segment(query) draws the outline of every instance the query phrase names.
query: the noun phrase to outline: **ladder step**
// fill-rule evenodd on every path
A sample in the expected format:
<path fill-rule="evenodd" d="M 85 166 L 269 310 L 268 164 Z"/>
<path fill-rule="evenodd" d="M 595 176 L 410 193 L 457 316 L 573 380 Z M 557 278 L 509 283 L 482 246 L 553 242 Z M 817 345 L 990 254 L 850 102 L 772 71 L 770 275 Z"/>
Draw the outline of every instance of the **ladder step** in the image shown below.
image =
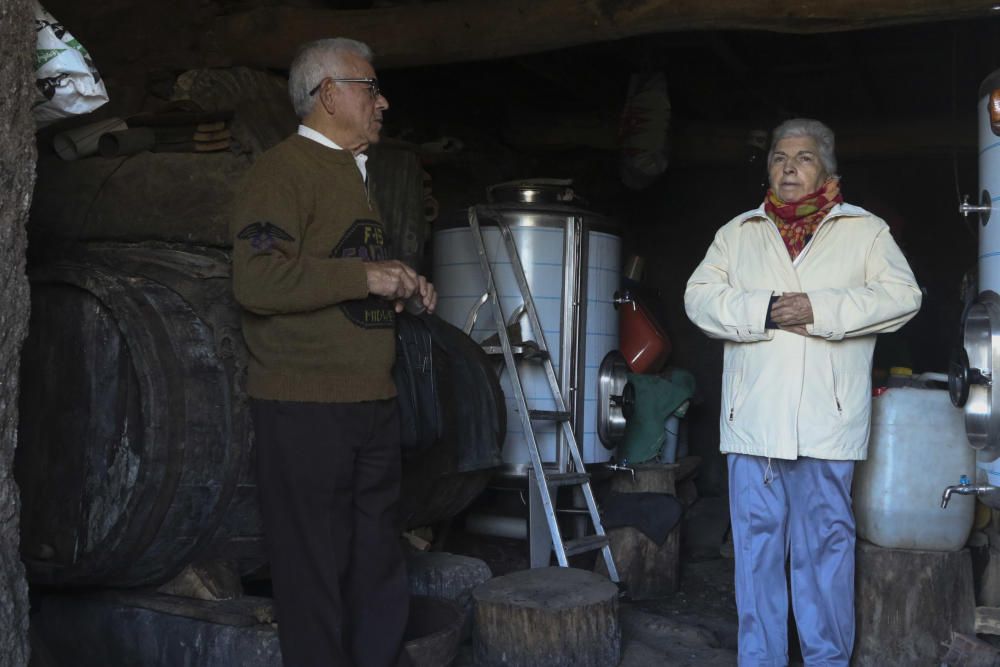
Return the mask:
<path fill-rule="evenodd" d="M 589 535 L 579 539 L 569 540 L 564 542 L 564 549 L 567 557 L 591 551 L 595 551 L 601 549 L 609 544 L 609 538 L 605 535 Z"/>
<path fill-rule="evenodd" d="M 541 361 L 549 358 L 549 351 L 542 350 L 534 345 L 524 345 L 512 344 L 511 349 L 513 356 L 528 360 L 534 360 Z M 485 354 L 492 356 L 503 356 L 503 349 L 501 345 L 484 344 L 481 347 Z"/>
<path fill-rule="evenodd" d="M 561 411 L 529 410 L 529 415 L 532 420 L 543 421 L 553 421 L 558 422 L 569 421 L 572 413 Z"/>
<path fill-rule="evenodd" d="M 562 487 L 565 486 L 579 486 L 588 482 L 590 478 L 590 474 L 583 472 L 571 472 L 567 473 L 554 473 L 545 475 L 546 482 L 550 486 Z"/>

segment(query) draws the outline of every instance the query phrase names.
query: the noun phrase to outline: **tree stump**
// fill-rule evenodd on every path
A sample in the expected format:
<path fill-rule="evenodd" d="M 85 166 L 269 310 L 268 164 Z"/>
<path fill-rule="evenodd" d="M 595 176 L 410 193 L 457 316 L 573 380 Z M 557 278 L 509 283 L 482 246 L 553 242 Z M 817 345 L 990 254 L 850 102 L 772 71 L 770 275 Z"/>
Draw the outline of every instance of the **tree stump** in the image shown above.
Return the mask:
<path fill-rule="evenodd" d="M 463 639 L 467 639 L 471 634 L 473 614 L 472 592 L 475 587 L 491 579 L 492 573 L 488 565 L 481 559 L 441 552 L 416 552 L 407 556 L 410 594 L 414 595 L 444 598 L 456 602 L 463 610 L 465 617 L 461 634 Z"/>
<path fill-rule="evenodd" d="M 975 610 L 971 558 L 967 549 L 955 552 L 944 552 L 886 549 L 859 540 L 857 547 L 856 574 L 856 640 L 852 664 L 856 667 L 883 667 L 938 664 L 942 652 L 941 643 L 951 639 L 952 631 L 970 635 L 974 634 Z"/>
<path fill-rule="evenodd" d="M 677 591 L 679 578 L 680 521 L 662 544 L 657 544 L 636 528 L 628 527 L 614 528 L 607 531 L 614 560 L 621 580 L 632 600 L 652 599 L 667 596 Z M 649 463 L 635 466 L 635 480 L 628 474 L 619 472 L 612 478 L 610 491 L 620 493 L 654 492 L 675 495 L 677 474 L 682 465 Z M 600 575 L 608 572 L 602 559 L 598 558 L 595 569 Z"/>
<path fill-rule="evenodd" d="M 604 577 L 579 569 L 551 567 L 520 571 L 489 581 L 474 589 L 475 623 L 472 646 L 477 667 L 508 666 L 545 667 L 615 667 L 621 658 L 621 633 L 618 616 L 618 588 Z"/>

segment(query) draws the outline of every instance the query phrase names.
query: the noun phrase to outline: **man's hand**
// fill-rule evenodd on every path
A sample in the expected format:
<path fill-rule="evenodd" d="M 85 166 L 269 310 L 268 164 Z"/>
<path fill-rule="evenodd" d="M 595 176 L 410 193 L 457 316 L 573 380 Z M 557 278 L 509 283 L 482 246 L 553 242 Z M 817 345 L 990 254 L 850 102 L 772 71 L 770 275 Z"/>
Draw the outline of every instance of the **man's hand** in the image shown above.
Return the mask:
<path fill-rule="evenodd" d="M 363 262 L 365 268 L 369 293 L 392 300 L 406 300 L 412 296 L 419 286 L 418 279 L 420 278 L 414 270 L 405 264 L 397 260 Z"/>
<path fill-rule="evenodd" d="M 412 296 L 406 302 L 400 301 L 396 301 L 396 312 L 401 312 L 404 308 L 409 312 L 413 314 L 420 314 L 424 312 L 433 313 L 436 307 L 437 299 L 437 294 L 433 284 L 426 280 L 425 276 L 418 276 L 418 288 Z"/>
<path fill-rule="evenodd" d="M 419 276 L 419 285 L 418 292 L 421 303 L 428 313 L 433 313 L 436 307 L 437 301 L 437 294 L 433 284 L 426 280 L 423 276 Z"/>
<path fill-rule="evenodd" d="M 397 313 L 402 311 L 409 301 L 411 311 L 420 312 L 433 312 L 436 307 L 437 295 L 433 285 L 407 265 L 397 260 L 367 262 L 363 264 L 366 270 L 369 293 L 394 301 L 394 306 Z"/>
<path fill-rule="evenodd" d="M 784 293 L 774 304 L 771 310 L 771 320 L 782 329 L 789 330 L 793 327 L 800 327 L 804 330 L 804 325 L 813 323 L 813 312 L 807 293 Z M 799 333 L 797 330 L 792 333 Z"/>

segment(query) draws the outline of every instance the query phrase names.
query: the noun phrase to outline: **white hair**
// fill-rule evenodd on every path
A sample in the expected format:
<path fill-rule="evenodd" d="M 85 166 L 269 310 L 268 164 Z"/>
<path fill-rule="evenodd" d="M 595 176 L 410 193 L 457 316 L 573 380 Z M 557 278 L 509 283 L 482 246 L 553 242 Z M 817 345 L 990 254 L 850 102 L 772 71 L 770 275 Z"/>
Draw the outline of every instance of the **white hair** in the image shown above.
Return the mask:
<path fill-rule="evenodd" d="M 289 92 L 292 104 L 299 118 L 303 118 L 311 112 L 315 102 L 315 96 L 310 96 L 309 92 L 322 82 L 324 78 L 344 76 L 348 73 L 342 71 L 344 55 L 349 53 L 360 57 L 370 63 L 374 56 L 372 49 L 367 45 L 359 41 L 347 38 L 338 37 L 317 40 L 303 45 L 291 65 L 289 73 Z"/>
<path fill-rule="evenodd" d="M 835 154 L 835 139 L 833 131 L 827 126 L 818 120 L 803 118 L 789 119 L 773 129 L 771 142 L 766 164 L 770 165 L 776 145 L 780 140 L 790 137 L 810 137 L 816 142 L 819 152 L 818 156 L 821 164 L 829 176 L 837 176 L 837 162 Z"/>

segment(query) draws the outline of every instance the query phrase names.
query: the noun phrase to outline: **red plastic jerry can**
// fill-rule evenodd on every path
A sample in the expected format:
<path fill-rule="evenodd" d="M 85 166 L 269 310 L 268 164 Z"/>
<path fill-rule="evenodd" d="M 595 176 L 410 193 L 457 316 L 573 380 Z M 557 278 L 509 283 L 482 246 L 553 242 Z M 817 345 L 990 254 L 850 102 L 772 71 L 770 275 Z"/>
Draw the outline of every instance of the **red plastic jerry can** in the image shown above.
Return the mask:
<path fill-rule="evenodd" d="M 615 303 L 619 316 L 619 347 L 632 373 L 655 373 L 663 367 L 671 351 L 670 340 L 647 308 L 627 291 L 615 296 Z"/>

